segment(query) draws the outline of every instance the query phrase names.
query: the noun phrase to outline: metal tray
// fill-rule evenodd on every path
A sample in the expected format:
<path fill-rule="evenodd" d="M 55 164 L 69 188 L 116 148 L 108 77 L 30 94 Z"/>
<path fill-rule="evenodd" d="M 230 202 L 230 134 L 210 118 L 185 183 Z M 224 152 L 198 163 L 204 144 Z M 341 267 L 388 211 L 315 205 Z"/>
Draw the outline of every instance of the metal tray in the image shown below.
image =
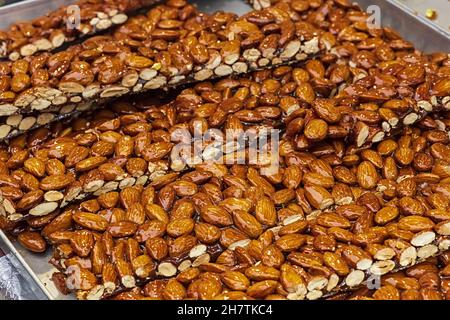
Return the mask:
<path fill-rule="evenodd" d="M 450 35 L 448 31 L 423 17 L 417 16 L 413 10 L 396 0 L 357 0 L 363 9 L 370 5 L 378 5 L 381 12 L 381 25 L 391 27 L 399 32 L 407 39 L 414 43 L 416 47 L 426 52 L 441 51 L 450 52 Z M 29 274 L 28 279 L 35 282 L 36 289 L 42 291 L 38 296 L 43 299 L 60 300 L 75 299 L 72 295 L 67 296 L 61 295 L 50 279 L 52 274 L 56 269 L 49 264 L 51 252 L 41 255 L 30 253 L 20 246 L 17 242 L 0 231 L 0 246 L 6 254 L 13 254 Z M 62 5 L 73 3 L 73 0 L 29 0 L 20 3 L 0 8 L 0 29 L 5 28 L 14 21 L 29 19 L 44 14 L 50 10 Z M 201 10 L 209 12 L 220 10 L 231 11 L 241 14 L 249 11 L 250 7 L 241 0 L 193 0 L 192 2 L 197 4 Z M 438 2 L 442 0 L 429 1 L 431 6 L 432 2 Z"/>

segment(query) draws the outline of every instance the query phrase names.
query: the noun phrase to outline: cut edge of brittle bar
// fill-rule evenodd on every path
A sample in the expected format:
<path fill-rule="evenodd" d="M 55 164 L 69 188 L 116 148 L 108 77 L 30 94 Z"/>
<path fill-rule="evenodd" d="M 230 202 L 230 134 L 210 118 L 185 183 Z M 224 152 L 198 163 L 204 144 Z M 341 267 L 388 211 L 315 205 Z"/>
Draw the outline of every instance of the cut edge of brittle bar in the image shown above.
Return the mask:
<path fill-rule="evenodd" d="M 84 38 L 98 34 L 113 27 L 124 24 L 128 19 L 129 15 L 133 15 L 137 11 L 160 3 L 164 0 L 144 0 L 137 6 L 130 8 L 124 7 L 120 9 L 120 3 L 115 7 L 111 7 L 111 3 L 104 3 L 105 11 L 97 10 L 94 17 L 87 19 L 82 16 L 76 17 L 77 13 L 87 11 L 86 6 L 81 2 L 62 7 L 55 11 L 50 13 L 43 17 L 37 18 L 33 20 L 48 19 L 52 14 L 56 14 L 65 8 L 65 16 L 61 19 L 59 27 L 62 28 L 53 27 L 50 34 L 41 26 L 33 27 L 35 33 L 37 28 L 37 30 L 48 34 L 36 39 L 36 34 L 32 37 L 25 37 L 25 40 L 21 39 L 8 38 L 7 31 L 4 31 L 5 35 L 0 39 L 0 59 L 8 59 L 11 61 L 15 61 L 23 57 L 28 57 L 40 52 L 50 52 L 55 51 L 65 45 L 69 45 L 74 42 Z M 9 48 L 12 42 L 22 40 L 23 44 L 13 48 Z M 71 26 L 76 23 L 80 25 Z M 73 34 L 76 29 L 76 35 Z M 91 5 L 88 2 L 87 6 Z"/>

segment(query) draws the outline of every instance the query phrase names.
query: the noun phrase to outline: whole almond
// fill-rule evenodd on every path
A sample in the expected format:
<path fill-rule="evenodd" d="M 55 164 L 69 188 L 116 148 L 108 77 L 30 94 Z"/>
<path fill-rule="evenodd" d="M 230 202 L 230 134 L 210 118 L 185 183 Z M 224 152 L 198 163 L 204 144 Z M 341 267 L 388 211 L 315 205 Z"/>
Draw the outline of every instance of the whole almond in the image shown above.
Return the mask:
<path fill-rule="evenodd" d="M 202 218 L 204 221 L 220 227 L 227 226 L 231 225 L 233 222 L 232 216 L 224 209 L 218 206 L 209 205 L 202 209 L 200 214 Z"/>
<path fill-rule="evenodd" d="M 257 282 L 249 287 L 246 292 L 248 295 L 254 298 L 261 299 L 267 296 L 275 291 L 277 285 L 277 281 L 271 280 L 266 280 L 258 282 Z"/>
<path fill-rule="evenodd" d="M 331 177 L 321 175 L 317 173 L 309 172 L 304 175 L 303 180 L 305 184 L 321 186 L 327 189 L 333 187 L 334 183 L 334 179 Z"/>
<path fill-rule="evenodd" d="M 396 288 L 391 285 L 385 285 L 377 290 L 373 295 L 375 299 L 380 300 L 399 300 L 400 296 L 399 292 Z"/>
<path fill-rule="evenodd" d="M 251 280 L 255 281 L 272 280 L 278 280 L 280 276 L 280 271 L 272 267 L 268 267 L 263 265 L 258 265 L 260 266 L 254 266 L 250 267 L 245 270 L 245 275 Z"/>
<path fill-rule="evenodd" d="M 149 255 L 154 259 L 159 261 L 165 258 L 168 254 L 168 247 L 167 243 L 163 239 L 159 237 L 154 237 L 156 238 L 151 238 L 145 241 L 145 247 Z"/>
<path fill-rule="evenodd" d="M 97 197 L 98 202 L 101 206 L 101 207 L 105 209 L 109 209 L 115 207 L 119 200 L 119 193 L 114 191 L 110 191 L 112 192 L 108 192 L 101 195 Z"/>
<path fill-rule="evenodd" d="M 399 209 L 398 211 L 397 207 L 391 206 L 388 206 L 384 207 L 375 214 L 375 222 L 378 224 L 383 225 L 397 218 L 399 214 Z"/>
<path fill-rule="evenodd" d="M 284 171 L 284 175 L 283 182 L 284 186 L 289 189 L 294 189 L 298 187 L 302 179 L 303 174 L 301 170 L 298 166 L 291 165 Z"/>
<path fill-rule="evenodd" d="M 399 228 L 410 231 L 415 232 L 431 229 L 435 226 L 434 225 L 433 221 L 428 218 L 420 216 L 407 216 L 409 217 L 404 217 L 399 220 L 398 224 Z"/>
<path fill-rule="evenodd" d="M 16 209 L 19 211 L 26 210 L 30 209 L 38 204 L 43 200 L 44 196 L 44 192 L 41 190 L 35 190 L 29 192 L 22 196 L 22 197 L 16 205 Z"/>
<path fill-rule="evenodd" d="M 53 219 L 49 224 L 44 227 L 42 231 L 42 236 L 47 237 L 51 234 L 56 231 L 60 231 L 69 229 L 72 225 L 72 212 L 71 210 L 67 210 Z"/>
<path fill-rule="evenodd" d="M 156 143 L 150 144 L 148 147 L 143 150 L 142 155 L 145 160 L 149 162 L 152 161 L 159 160 L 161 159 L 168 154 L 169 154 L 173 146 L 171 143 L 165 142 L 158 142 Z"/>
<path fill-rule="evenodd" d="M 255 216 L 258 221 L 264 225 L 273 226 L 275 225 L 277 217 L 276 212 L 275 205 L 271 199 L 265 196 L 263 196 L 257 201 L 255 211 Z"/>
<path fill-rule="evenodd" d="M 169 243 L 169 256 L 177 258 L 187 253 L 196 245 L 197 241 L 197 240 L 194 236 L 188 235 L 184 235 L 177 238 Z"/>
<path fill-rule="evenodd" d="M 263 231 L 263 230 L 262 226 L 254 216 L 242 210 L 236 210 L 233 214 L 233 218 L 234 222 L 238 229 L 242 231 L 252 238 L 257 238 Z"/>
<path fill-rule="evenodd" d="M 81 226 L 95 231 L 105 231 L 108 225 L 108 221 L 103 217 L 97 214 L 90 213 L 86 212 L 76 212 L 73 214 L 73 218 L 76 223 Z"/>
<path fill-rule="evenodd" d="M 72 149 L 66 157 L 65 159 L 65 163 L 64 163 L 67 168 L 71 168 L 73 167 L 79 162 L 85 159 L 89 156 L 89 149 L 85 147 L 81 146 L 76 146 L 76 147 Z"/>
<path fill-rule="evenodd" d="M 129 236 L 131 236 L 135 234 L 138 228 L 137 224 L 133 222 L 127 221 L 123 221 L 119 222 L 112 223 L 107 227 L 107 231 L 114 237 L 120 237 L 118 238 Z"/>
<path fill-rule="evenodd" d="M 185 218 L 183 219 L 179 219 L 171 221 L 167 226 L 167 234 L 173 237 L 178 237 L 184 235 L 189 234 L 193 231 L 194 227 L 195 224 L 193 220 L 189 218 Z"/>
<path fill-rule="evenodd" d="M 299 289 L 305 286 L 306 286 L 305 281 L 294 268 L 294 267 L 286 263 L 281 266 L 280 284 L 281 283 L 283 287 L 287 292 L 292 293 L 299 291 Z"/>
<path fill-rule="evenodd" d="M 325 213 L 323 214 L 322 214 L 318 217 L 317 222 L 318 224 L 327 227 L 337 227 L 341 228 L 346 229 L 351 227 L 351 224 L 349 220 L 335 213 Z"/>
<path fill-rule="evenodd" d="M 300 248 L 306 241 L 306 239 L 303 235 L 299 234 L 288 234 L 279 238 L 275 243 L 282 251 L 286 251 L 288 252 L 296 250 Z"/>
<path fill-rule="evenodd" d="M 261 256 L 262 260 L 261 260 L 264 265 L 271 267 L 278 268 L 282 265 L 285 260 L 284 256 L 281 250 L 278 246 L 274 245 L 270 245 L 266 247 L 262 250 Z"/>
<path fill-rule="evenodd" d="M 250 281 L 245 275 L 240 272 L 234 271 L 227 271 L 221 275 L 221 279 L 223 283 L 231 289 L 237 291 L 245 291 L 250 285 Z"/>
<path fill-rule="evenodd" d="M 107 261 L 107 257 L 106 250 L 104 243 L 100 240 L 96 241 L 92 250 L 91 258 L 92 264 L 92 272 L 97 275 L 102 273 L 103 268 Z"/>
<path fill-rule="evenodd" d="M 167 283 L 162 293 L 164 298 L 168 300 L 182 300 L 187 295 L 186 290 L 182 284 L 178 281 L 175 279 L 170 279 Z"/>
<path fill-rule="evenodd" d="M 363 161 L 358 167 L 357 172 L 357 179 L 359 184 L 362 188 L 369 189 L 373 189 L 377 184 L 379 177 L 378 179 L 378 174 L 375 167 L 371 162 L 367 161 Z"/>
<path fill-rule="evenodd" d="M 138 189 L 134 187 L 129 187 L 122 189 L 119 195 L 119 198 L 122 205 L 125 209 L 129 209 L 132 204 L 138 202 L 139 202 L 140 193 L 139 189 Z"/>
<path fill-rule="evenodd" d="M 132 222 L 136 223 L 138 225 L 142 225 L 145 221 L 146 215 L 145 210 L 143 205 L 139 203 L 134 203 L 134 204 L 130 206 L 130 208 L 126 211 L 125 216 L 126 220 Z"/>
<path fill-rule="evenodd" d="M 59 190 L 63 189 L 69 185 L 75 180 L 73 176 L 74 175 L 65 174 L 61 175 L 56 175 L 48 176 L 42 179 L 40 183 L 40 188 L 45 191 L 54 190 Z"/>
<path fill-rule="evenodd" d="M 304 132 L 306 138 L 312 141 L 320 141 L 326 138 L 328 131 L 328 123 L 321 119 L 312 119 L 306 126 Z"/>
<path fill-rule="evenodd" d="M 29 158 L 24 162 L 24 166 L 27 171 L 33 175 L 37 177 L 43 177 L 45 173 L 45 164 L 41 159 L 37 158 Z"/>
<path fill-rule="evenodd" d="M 61 175 L 65 174 L 66 170 L 66 168 L 65 166 L 60 160 L 56 159 L 49 159 L 46 164 L 46 171 L 48 175 Z"/>
<path fill-rule="evenodd" d="M 305 191 L 305 195 L 309 202 L 314 208 L 323 210 L 333 205 L 334 201 L 334 200 L 330 193 L 323 187 L 316 185 L 306 185 L 304 189 Z"/>
<path fill-rule="evenodd" d="M 99 166 L 107 161 L 107 157 L 94 156 L 96 157 L 91 157 L 83 160 L 79 162 L 75 165 L 75 169 L 80 172 L 91 170 Z"/>
<path fill-rule="evenodd" d="M 221 233 L 220 229 L 218 227 L 211 224 L 205 223 L 196 223 L 194 229 L 195 234 L 199 241 L 206 244 L 211 244 L 219 240 Z"/>
<path fill-rule="evenodd" d="M 47 250 L 47 245 L 45 241 L 41 235 L 38 232 L 26 231 L 19 234 L 17 239 L 22 246 L 29 250 L 33 252 L 41 253 Z"/>
<path fill-rule="evenodd" d="M 164 235 L 166 228 L 166 224 L 160 221 L 156 220 L 152 220 L 146 222 L 138 227 L 136 231 L 136 240 L 141 243 L 146 241 L 146 240 Z M 134 222 L 133 225 L 135 225 Z"/>
<path fill-rule="evenodd" d="M 89 255 L 94 246 L 94 238 L 91 232 L 85 230 L 81 230 L 79 231 L 75 231 L 72 235 L 70 239 L 70 244 L 75 252 L 76 252 L 78 256 L 83 257 L 85 257 Z"/>
<path fill-rule="evenodd" d="M 333 269 L 335 271 L 340 275 L 342 276 L 347 275 L 350 271 L 348 266 L 344 259 L 335 253 L 331 252 L 325 252 L 323 256 L 324 261 L 326 265 Z"/>

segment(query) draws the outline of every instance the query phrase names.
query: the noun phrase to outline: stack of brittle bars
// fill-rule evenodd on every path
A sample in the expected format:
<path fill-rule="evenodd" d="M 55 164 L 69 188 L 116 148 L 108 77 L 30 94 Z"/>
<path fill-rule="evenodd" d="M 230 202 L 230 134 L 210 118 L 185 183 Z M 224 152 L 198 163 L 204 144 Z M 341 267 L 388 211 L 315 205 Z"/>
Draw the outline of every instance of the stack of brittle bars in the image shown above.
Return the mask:
<path fill-rule="evenodd" d="M 53 282 L 63 294 L 73 294 L 79 299 L 219 299 L 312 300 L 321 299 L 378 299 L 427 300 L 450 299 L 450 52 L 422 53 L 390 27 L 377 28 L 367 23 L 368 14 L 348 0 L 253 0 L 254 10 L 240 16 L 230 12 L 203 13 L 186 0 L 80 0 L 78 25 L 70 27 L 67 6 L 32 21 L 16 23 L 0 34 L 0 227 L 25 248 L 37 254 L 52 250 Z"/>

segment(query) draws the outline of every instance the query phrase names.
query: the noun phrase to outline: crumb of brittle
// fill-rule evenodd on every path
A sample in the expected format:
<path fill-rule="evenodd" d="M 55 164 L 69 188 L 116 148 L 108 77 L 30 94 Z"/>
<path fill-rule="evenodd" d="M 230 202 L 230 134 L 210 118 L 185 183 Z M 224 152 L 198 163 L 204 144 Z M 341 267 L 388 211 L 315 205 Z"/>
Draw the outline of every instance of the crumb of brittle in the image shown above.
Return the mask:
<path fill-rule="evenodd" d="M 437 17 L 437 11 L 434 9 L 429 8 L 429 9 L 426 10 L 425 15 L 428 19 L 433 20 L 435 20 Z"/>

